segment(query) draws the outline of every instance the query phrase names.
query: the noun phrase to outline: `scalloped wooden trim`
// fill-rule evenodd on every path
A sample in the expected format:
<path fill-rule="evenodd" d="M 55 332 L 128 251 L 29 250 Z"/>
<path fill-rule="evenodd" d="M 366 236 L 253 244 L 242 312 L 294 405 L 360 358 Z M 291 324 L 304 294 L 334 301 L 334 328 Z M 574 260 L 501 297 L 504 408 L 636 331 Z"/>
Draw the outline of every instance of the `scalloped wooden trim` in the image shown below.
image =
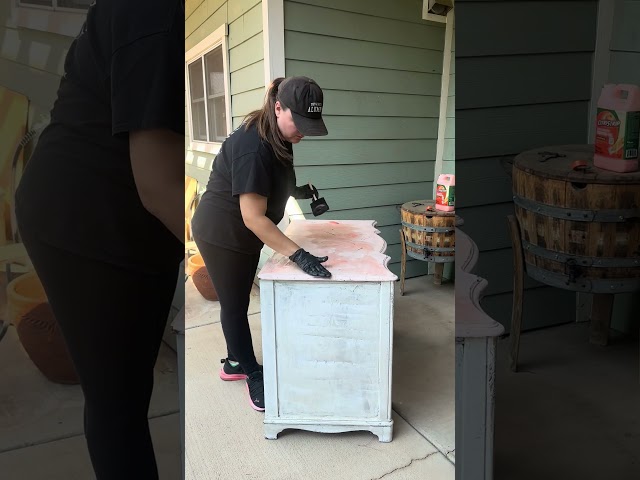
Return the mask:
<path fill-rule="evenodd" d="M 284 233 L 302 248 L 317 256 L 329 256 L 329 261 L 324 265 L 333 274 L 330 279 L 312 277 L 306 274 L 287 258 L 276 252 L 262 268 L 258 276 L 260 280 L 332 281 L 362 281 L 366 282 L 387 281 L 395 281 L 399 278 L 389 270 L 388 265 L 391 259 L 385 252 L 387 247 L 386 241 L 379 235 L 380 231 L 374 227 L 378 223 L 373 220 L 352 220 L 346 221 L 324 220 L 292 220 Z M 340 228 L 333 227 L 340 224 Z"/>
<path fill-rule="evenodd" d="M 455 331 L 456 337 L 496 337 L 504 333 L 504 326 L 485 313 L 480 304 L 484 291 L 488 284 L 487 280 L 471 273 L 477 264 L 479 253 L 477 246 L 470 237 L 458 228 L 456 228 L 456 278 L 455 293 L 456 301 L 455 310 L 456 322 Z"/>

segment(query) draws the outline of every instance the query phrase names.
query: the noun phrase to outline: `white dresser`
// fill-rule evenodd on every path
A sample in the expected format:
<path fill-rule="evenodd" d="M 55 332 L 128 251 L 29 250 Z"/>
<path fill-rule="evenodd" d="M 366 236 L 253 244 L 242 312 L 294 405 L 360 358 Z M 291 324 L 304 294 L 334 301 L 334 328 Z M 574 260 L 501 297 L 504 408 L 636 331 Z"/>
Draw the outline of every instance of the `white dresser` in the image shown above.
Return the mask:
<path fill-rule="evenodd" d="M 264 419 L 265 437 L 274 440 L 282 430 L 290 428 L 330 433 L 361 430 L 371 431 L 384 443 L 392 440 L 391 396 L 394 281 L 398 278 L 386 268 L 390 258 L 384 254 L 386 243 L 378 234 L 374 221 L 293 220 L 284 233 L 304 249 L 317 256 L 328 256 L 329 260 L 323 265 L 333 274 L 330 279 L 315 278 L 306 274 L 287 258 L 275 253 L 259 273 L 266 411 Z"/>

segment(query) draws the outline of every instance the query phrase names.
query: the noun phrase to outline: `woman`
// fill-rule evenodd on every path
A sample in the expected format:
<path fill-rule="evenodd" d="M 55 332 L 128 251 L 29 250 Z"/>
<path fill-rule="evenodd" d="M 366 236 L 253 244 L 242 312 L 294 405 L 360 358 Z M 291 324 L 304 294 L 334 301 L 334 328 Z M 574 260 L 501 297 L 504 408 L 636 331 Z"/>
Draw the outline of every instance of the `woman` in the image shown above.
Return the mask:
<path fill-rule="evenodd" d="M 283 217 L 289 197 L 312 198 L 312 186 L 296 187 L 292 144 L 297 143 L 305 136 L 328 135 L 322 117 L 323 92 L 314 80 L 305 77 L 276 78 L 270 86 L 263 107 L 249 114 L 242 125 L 225 140 L 214 162 L 209 182 L 192 219 L 193 236 L 217 292 L 221 307 L 221 323 L 227 346 L 227 354 L 219 376 L 224 380 L 246 380 L 251 408 L 260 411 L 265 411 L 262 369 L 255 357 L 247 314 L 251 290 L 263 244 L 288 257 L 310 276 L 331 277 L 330 273 L 322 264 L 328 257 L 318 258 L 301 248 L 278 229 L 277 225 Z"/>
<path fill-rule="evenodd" d="M 63 335 L 85 397 L 84 428 L 90 457 L 97 480 L 159 478 L 147 418 L 154 377 L 154 368 L 178 279 L 180 262 L 184 257 L 183 195 L 184 191 L 184 34 L 184 0 L 98 0 L 89 7 L 86 21 L 78 37 L 70 45 L 50 122 L 41 135 L 16 191 L 16 216 L 21 237 Z"/>

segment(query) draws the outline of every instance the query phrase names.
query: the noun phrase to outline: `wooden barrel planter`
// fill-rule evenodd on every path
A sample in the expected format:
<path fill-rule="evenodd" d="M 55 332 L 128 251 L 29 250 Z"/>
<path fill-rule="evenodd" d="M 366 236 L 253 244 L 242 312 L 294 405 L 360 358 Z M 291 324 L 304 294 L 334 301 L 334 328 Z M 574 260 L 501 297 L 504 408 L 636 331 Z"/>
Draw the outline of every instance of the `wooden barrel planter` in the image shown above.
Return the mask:
<path fill-rule="evenodd" d="M 401 212 L 402 229 L 405 239 L 407 255 L 418 260 L 440 263 L 453 262 L 455 257 L 455 213 L 435 210 L 435 200 L 420 200 L 412 202 L 408 202 L 402 205 Z"/>
<path fill-rule="evenodd" d="M 640 172 L 620 173 L 602 170 L 593 166 L 593 147 L 588 145 L 569 145 L 560 147 L 550 147 L 526 151 L 515 158 L 513 168 L 513 188 L 516 218 L 518 222 L 526 272 L 530 277 L 548 285 L 580 292 L 599 293 L 618 293 L 640 290 Z"/>
<path fill-rule="evenodd" d="M 406 270 L 406 256 L 422 261 L 435 263 L 434 283 L 439 285 L 442 281 L 444 263 L 455 262 L 455 231 L 456 217 L 455 212 L 440 211 L 435 209 L 435 200 L 430 200 L 420 200 L 404 203 L 401 207 L 401 222 L 402 226 L 400 233 L 402 248 L 401 273 L 401 294 L 404 294 L 404 282 Z"/>

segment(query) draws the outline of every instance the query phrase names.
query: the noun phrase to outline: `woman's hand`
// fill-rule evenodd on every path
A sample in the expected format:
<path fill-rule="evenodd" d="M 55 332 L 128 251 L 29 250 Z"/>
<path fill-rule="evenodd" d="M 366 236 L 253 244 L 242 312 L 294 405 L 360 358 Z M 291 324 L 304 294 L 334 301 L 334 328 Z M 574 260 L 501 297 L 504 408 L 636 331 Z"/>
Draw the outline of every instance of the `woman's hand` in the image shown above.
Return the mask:
<path fill-rule="evenodd" d="M 296 199 L 309 199 L 313 198 L 314 194 L 318 193 L 316 189 L 310 184 L 300 186 L 296 186 L 294 192 L 293 197 Z"/>
<path fill-rule="evenodd" d="M 329 257 L 317 257 L 313 255 L 301 248 L 294 253 L 294 254 L 290 256 L 290 260 L 294 262 L 306 273 L 313 276 L 326 278 L 331 277 L 331 273 L 320 263 L 326 262 Z"/>

